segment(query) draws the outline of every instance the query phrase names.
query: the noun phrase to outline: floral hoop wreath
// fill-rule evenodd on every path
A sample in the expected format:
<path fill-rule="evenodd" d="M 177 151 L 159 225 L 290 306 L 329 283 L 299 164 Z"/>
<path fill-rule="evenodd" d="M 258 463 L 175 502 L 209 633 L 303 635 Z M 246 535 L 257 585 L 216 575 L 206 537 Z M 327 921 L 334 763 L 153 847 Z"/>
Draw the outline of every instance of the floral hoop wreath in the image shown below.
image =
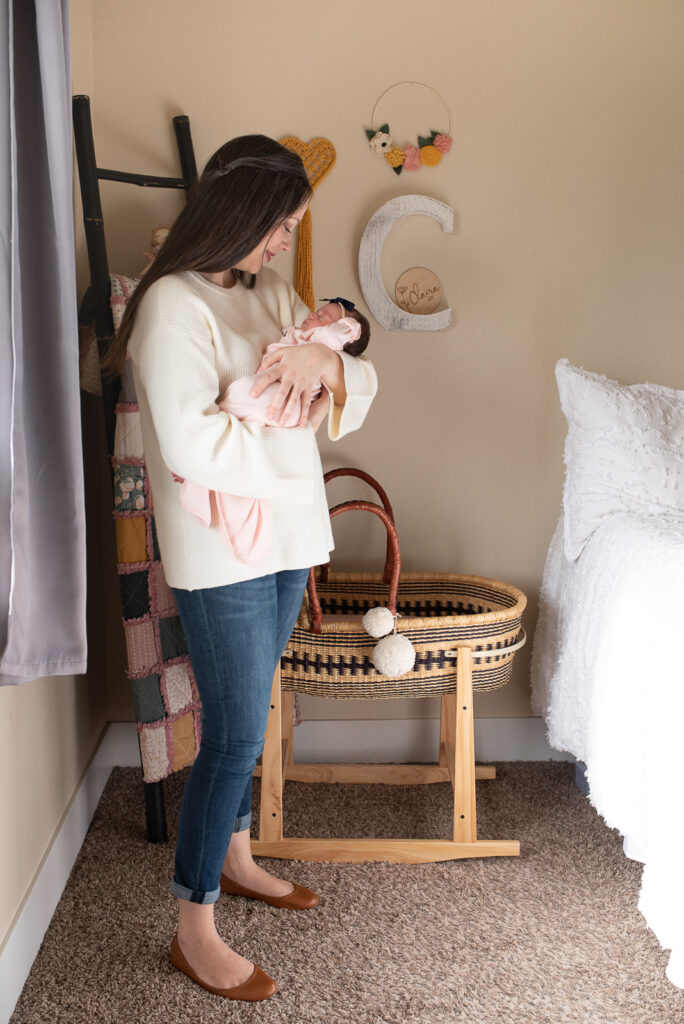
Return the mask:
<path fill-rule="evenodd" d="M 437 90 L 422 83 L 411 81 L 402 81 L 391 85 L 380 95 L 373 108 L 371 119 L 372 128 L 365 130 L 371 151 L 374 155 L 387 161 L 397 175 L 403 170 L 416 171 L 424 166 L 431 167 L 439 164 L 443 156 L 451 150 L 453 140 L 451 136 L 452 125 L 451 112 L 445 100 Z M 441 100 L 448 115 L 448 128 L 446 132 L 432 130 L 429 135 L 424 137 L 418 136 L 418 145 L 406 145 L 402 148 L 395 145 L 387 123 L 375 128 L 375 117 L 378 106 L 383 98 L 391 91 L 402 85 L 416 86 L 430 91 Z"/>

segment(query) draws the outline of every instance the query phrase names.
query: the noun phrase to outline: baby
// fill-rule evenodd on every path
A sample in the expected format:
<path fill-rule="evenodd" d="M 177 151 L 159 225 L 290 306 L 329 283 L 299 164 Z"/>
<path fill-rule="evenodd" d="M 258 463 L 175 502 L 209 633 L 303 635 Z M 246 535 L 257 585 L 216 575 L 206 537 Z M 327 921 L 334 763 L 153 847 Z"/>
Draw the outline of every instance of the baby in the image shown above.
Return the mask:
<path fill-rule="evenodd" d="M 281 348 L 310 343 L 322 343 L 334 351 L 344 350 L 352 355 L 361 355 L 368 343 L 370 330 L 368 321 L 349 300 L 336 298 L 330 300 L 305 319 L 299 328 L 291 326 L 283 330 L 281 338 L 267 347 L 264 357 Z M 283 423 L 277 418 L 269 418 L 267 412 L 278 389 L 278 383 L 271 384 L 255 399 L 250 394 L 261 368 L 255 374 L 242 376 L 230 385 L 219 404 L 220 408 L 235 415 L 240 419 L 259 422 L 265 425 L 290 427 L 297 426 L 301 418 L 301 406 L 295 406 Z M 321 388 L 320 382 L 312 394 L 312 400 L 319 396 Z"/>
<path fill-rule="evenodd" d="M 215 516 L 227 546 L 236 559 L 248 564 L 262 560 L 269 552 L 272 541 L 272 508 L 269 500 L 237 496 L 210 490 L 185 479 L 182 483 L 180 498 L 182 507 L 199 518 L 206 526 L 210 526 Z M 325 304 L 305 319 L 299 328 L 291 326 L 283 330 L 281 338 L 267 347 L 264 358 L 279 348 L 320 342 L 334 351 L 345 351 L 354 356 L 360 355 L 367 346 L 370 334 L 369 322 L 348 299 L 338 298 L 324 300 Z M 301 419 L 301 403 L 290 411 L 284 422 L 267 415 L 279 386 L 278 382 L 271 384 L 255 399 L 250 393 L 259 375 L 259 369 L 256 374 L 246 375 L 231 383 L 218 404 L 219 408 L 243 421 L 257 422 L 269 426 L 296 427 Z M 320 395 L 321 385 L 320 381 L 312 396 L 313 400 Z"/>

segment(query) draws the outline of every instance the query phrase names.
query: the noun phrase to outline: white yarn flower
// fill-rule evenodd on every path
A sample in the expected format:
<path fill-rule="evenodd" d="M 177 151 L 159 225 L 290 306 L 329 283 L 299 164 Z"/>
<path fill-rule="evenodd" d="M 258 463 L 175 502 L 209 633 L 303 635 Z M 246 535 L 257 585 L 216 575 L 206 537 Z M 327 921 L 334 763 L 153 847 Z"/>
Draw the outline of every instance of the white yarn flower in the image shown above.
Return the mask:
<path fill-rule="evenodd" d="M 382 158 L 392 149 L 392 137 L 387 133 L 379 130 L 369 141 L 370 148 L 374 155 Z"/>

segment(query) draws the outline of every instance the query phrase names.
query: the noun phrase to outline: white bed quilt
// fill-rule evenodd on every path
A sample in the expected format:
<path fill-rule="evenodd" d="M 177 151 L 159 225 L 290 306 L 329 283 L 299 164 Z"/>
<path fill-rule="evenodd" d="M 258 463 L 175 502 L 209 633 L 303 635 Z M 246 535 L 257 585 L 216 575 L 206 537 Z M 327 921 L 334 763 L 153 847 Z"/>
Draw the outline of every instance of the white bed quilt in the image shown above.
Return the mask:
<path fill-rule="evenodd" d="M 666 976 L 676 985 L 684 988 L 684 784 L 681 772 L 684 755 L 684 527 L 652 517 L 627 513 L 609 515 L 592 535 L 577 562 L 568 562 L 563 551 L 563 516 L 559 521 L 547 556 L 532 661 L 532 699 L 535 712 L 545 718 L 552 747 L 569 752 L 586 764 L 591 802 L 607 823 L 623 835 L 626 854 L 644 863 L 639 908 L 663 948 L 671 950 Z"/>

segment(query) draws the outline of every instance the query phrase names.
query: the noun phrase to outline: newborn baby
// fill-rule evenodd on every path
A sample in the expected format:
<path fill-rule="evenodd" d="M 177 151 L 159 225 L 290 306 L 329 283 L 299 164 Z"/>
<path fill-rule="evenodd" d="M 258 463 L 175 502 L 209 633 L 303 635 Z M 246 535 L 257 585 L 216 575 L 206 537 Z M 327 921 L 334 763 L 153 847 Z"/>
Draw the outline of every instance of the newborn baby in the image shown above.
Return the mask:
<path fill-rule="evenodd" d="M 207 527 L 217 521 L 227 546 L 236 559 L 248 564 L 260 561 L 268 554 L 272 541 L 272 506 L 267 499 L 243 497 L 210 490 L 187 479 L 182 481 L 180 499 L 182 507 L 199 518 Z M 334 351 L 345 351 L 352 355 L 359 355 L 366 349 L 370 332 L 368 321 L 349 300 L 337 298 L 328 301 L 305 319 L 299 328 L 292 326 L 284 329 L 281 338 L 267 347 L 264 357 L 283 347 L 314 343 L 324 344 Z M 245 375 L 231 383 L 218 404 L 219 408 L 243 421 L 257 422 L 268 426 L 297 427 L 302 415 L 301 403 L 290 410 L 283 423 L 279 418 L 269 417 L 268 413 L 279 387 L 278 381 L 271 384 L 256 398 L 250 394 L 259 376 L 259 369 L 256 374 Z M 321 385 L 320 381 L 312 396 L 313 400 L 320 394 Z"/>

